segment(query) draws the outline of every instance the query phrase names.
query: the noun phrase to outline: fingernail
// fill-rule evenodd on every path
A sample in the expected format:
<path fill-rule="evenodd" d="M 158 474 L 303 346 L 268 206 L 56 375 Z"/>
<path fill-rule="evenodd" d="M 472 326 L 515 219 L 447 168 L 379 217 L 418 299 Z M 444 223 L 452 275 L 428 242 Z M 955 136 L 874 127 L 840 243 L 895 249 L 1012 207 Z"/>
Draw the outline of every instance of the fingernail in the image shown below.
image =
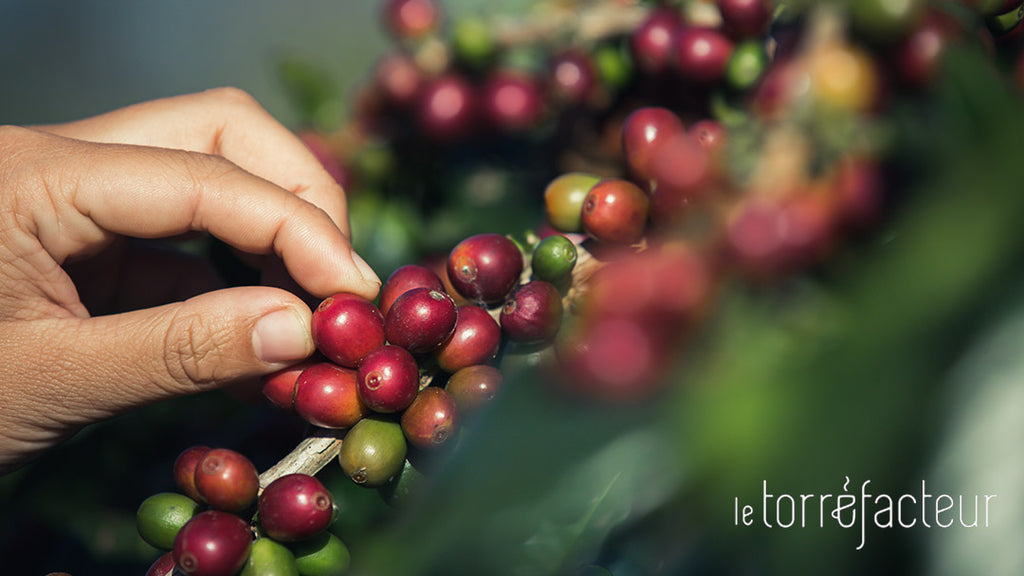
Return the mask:
<path fill-rule="evenodd" d="M 257 321 L 253 335 L 253 343 L 256 356 L 261 360 L 268 363 L 277 363 L 298 360 L 305 358 L 312 352 L 312 346 L 310 328 L 304 318 L 291 308 L 286 308 L 269 313 Z"/>
<path fill-rule="evenodd" d="M 355 265 L 363 279 L 368 283 L 379 286 L 381 283 L 379 278 L 370 265 L 363 260 L 357 253 L 353 251 L 352 256 Z"/>

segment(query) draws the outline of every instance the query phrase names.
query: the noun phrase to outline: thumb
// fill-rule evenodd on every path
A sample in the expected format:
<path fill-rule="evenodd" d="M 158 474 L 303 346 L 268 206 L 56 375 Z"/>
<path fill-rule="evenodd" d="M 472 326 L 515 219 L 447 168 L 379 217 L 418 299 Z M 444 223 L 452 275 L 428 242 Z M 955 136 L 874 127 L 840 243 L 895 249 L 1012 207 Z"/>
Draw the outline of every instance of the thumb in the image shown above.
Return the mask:
<path fill-rule="evenodd" d="M 299 298 L 283 290 L 267 287 L 239 287 L 205 293 L 183 302 L 121 314 L 68 321 L 79 323 L 71 338 L 65 338 L 58 352 L 64 360 L 56 365 L 69 367 L 59 379 L 66 394 L 78 393 L 76 415 L 90 421 L 114 415 L 155 401 L 223 386 L 230 383 L 267 374 L 308 357 L 314 350 L 310 330 L 311 310 Z"/>

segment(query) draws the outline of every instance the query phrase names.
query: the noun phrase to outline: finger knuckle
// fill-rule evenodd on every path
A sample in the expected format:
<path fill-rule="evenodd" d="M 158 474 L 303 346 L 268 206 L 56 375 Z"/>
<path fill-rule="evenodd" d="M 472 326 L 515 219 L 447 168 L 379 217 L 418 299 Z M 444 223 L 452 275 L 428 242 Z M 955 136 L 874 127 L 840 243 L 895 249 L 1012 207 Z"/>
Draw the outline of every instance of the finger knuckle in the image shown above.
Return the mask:
<path fill-rule="evenodd" d="M 164 360 L 166 371 L 175 383 L 184 386 L 209 387 L 223 380 L 225 376 L 224 363 L 226 354 L 231 338 L 226 331 L 215 326 L 209 320 L 197 315 L 182 315 L 174 317 L 165 336 L 164 351 Z"/>
<path fill-rule="evenodd" d="M 216 102 L 228 108 L 261 108 L 257 100 L 245 90 L 231 86 L 225 86 L 211 89 L 205 92 L 207 96 Z"/>

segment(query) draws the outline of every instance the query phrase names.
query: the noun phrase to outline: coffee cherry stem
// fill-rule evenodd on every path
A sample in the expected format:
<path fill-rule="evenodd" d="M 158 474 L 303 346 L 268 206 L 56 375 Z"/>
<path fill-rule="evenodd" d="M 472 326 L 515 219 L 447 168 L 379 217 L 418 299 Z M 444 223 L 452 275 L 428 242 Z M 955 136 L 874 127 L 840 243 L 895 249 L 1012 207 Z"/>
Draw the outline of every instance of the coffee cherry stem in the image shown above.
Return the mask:
<path fill-rule="evenodd" d="M 277 479 L 288 474 L 299 473 L 313 476 L 336 458 L 340 450 L 345 430 L 332 430 L 314 427 L 312 433 L 304 439 L 286 456 L 259 476 L 260 492 L 268 485 Z"/>

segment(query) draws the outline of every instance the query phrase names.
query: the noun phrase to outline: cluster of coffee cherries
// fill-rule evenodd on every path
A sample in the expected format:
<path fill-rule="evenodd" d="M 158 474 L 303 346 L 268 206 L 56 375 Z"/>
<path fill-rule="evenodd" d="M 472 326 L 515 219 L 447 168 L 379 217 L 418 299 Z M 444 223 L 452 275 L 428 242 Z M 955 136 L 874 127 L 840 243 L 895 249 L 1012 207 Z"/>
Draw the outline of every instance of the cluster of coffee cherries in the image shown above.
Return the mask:
<path fill-rule="evenodd" d="M 336 576 L 345 572 L 349 563 L 349 549 L 327 529 L 335 519 L 336 509 L 331 493 L 313 476 L 296 473 L 280 476 L 261 490 L 256 467 L 244 455 L 229 449 L 193 446 L 180 453 L 174 464 L 174 480 L 180 492 L 159 493 L 144 500 L 137 512 L 137 531 L 145 541 L 158 549 L 169 550 L 151 565 L 146 576 L 166 576 L 174 571 L 191 576 L 252 576 L 269 575 Z"/>

